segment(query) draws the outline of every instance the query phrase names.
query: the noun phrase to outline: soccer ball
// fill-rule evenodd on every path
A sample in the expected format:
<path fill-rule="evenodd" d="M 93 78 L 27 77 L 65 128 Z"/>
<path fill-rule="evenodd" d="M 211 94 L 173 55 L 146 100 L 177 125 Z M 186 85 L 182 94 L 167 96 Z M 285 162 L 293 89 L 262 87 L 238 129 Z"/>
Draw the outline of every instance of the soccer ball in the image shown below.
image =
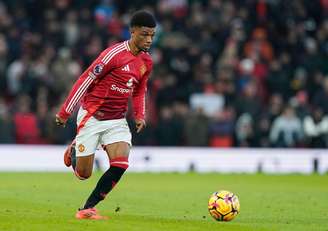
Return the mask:
<path fill-rule="evenodd" d="M 239 200 L 237 196 L 231 192 L 222 190 L 214 193 L 210 196 L 208 204 L 208 209 L 210 214 L 215 220 L 220 221 L 229 221 L 233 219 L 239 214 L 240 210 L 240 205 Z"/>

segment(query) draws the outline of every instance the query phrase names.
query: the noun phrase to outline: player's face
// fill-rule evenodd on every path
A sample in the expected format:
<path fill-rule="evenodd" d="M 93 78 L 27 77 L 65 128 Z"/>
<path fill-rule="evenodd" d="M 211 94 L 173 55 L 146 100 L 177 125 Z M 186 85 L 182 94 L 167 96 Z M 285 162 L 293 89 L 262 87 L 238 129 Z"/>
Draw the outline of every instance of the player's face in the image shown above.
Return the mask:
<path fill-rule="evenodd" d="M 148 51 L 150 49 L 155 33 L 155 28 L 145 27 L 136 27 L 131 30 L 132 40 L 133 38 L 134 42 L 135 46 L 140 50 L 144 51 Z"/>

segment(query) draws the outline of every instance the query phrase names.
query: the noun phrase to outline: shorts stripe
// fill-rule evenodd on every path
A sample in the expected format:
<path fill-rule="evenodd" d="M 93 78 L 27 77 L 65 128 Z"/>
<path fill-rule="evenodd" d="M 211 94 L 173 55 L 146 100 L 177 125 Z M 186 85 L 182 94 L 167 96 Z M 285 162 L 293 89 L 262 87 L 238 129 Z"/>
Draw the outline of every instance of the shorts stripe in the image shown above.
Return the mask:
<path fill-rule="evenodd" d="M 94 105 L 88 110 L 86 115 L 84 116 L 82 120 L 78 126 L 77 130 L 77 134 L 78 134 L 80 130 L 84 127 L 86 123 L 93 115 L 105 101 L 103 98 L 99 103 Z"/>
<path fill-rule="evenodd" d="M 88 112 L 83 118 L 79 125 L 78 124 L 77 133 L 78 134 L 80 130 L 84 127 L 87 121 L 91 118 L 92 114 Z"/>

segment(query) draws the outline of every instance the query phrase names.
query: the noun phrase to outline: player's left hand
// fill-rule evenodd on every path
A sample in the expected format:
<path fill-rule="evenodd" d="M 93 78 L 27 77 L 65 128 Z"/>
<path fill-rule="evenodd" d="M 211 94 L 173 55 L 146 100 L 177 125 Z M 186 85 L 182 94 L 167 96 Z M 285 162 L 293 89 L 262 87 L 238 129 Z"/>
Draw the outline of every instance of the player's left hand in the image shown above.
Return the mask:
<path fill-rule="evenodd" d="M 62 126 L 65 127 L 66 125 L 66 120 L 63 119 L 57 115 L 56 114 L 55 121 L 58 126 Z"/>
<path fill-rule="evenodd" d="M 145 120 L 141 119 L 137 119 L 135 120 L 136 126 L 136 132 L 138 133 L 143 130 L 146 126 Z"/>

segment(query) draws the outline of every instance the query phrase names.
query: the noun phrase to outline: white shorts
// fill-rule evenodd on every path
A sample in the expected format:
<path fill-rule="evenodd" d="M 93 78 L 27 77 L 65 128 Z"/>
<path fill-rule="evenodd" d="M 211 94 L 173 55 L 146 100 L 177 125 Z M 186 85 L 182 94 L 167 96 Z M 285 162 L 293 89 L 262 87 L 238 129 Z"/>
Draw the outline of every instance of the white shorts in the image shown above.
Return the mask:
<path fill-rule="evenodd" d="M 106 120 L 100 121 L 94 118 L 95 117 L 90 117 L 85 124 L 79 131 L 75 139 L 76 143 L 76 156 L 87 156 L 95 153 L 98 146 L 103 145 L 111 144 L 117 142 L 127 142 L 131 147 L 131 133 L 129 127 L 125 118 L 120 119 Z M 77 125 L 78 127 L 87 113 L 87 111 L 80 108 L 77 117 Z"/>

